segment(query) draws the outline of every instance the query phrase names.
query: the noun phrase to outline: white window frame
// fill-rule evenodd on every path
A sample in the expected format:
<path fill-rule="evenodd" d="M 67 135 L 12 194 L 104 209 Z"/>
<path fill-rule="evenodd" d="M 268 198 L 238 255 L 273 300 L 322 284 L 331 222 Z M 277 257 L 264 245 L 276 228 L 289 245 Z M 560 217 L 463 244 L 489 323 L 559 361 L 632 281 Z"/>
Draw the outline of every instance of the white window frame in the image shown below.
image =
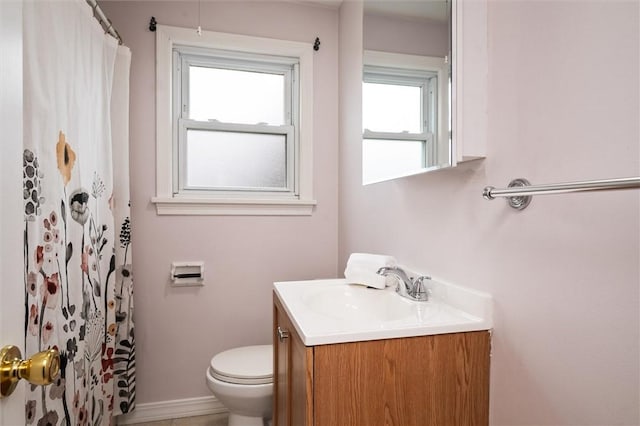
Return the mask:
<path fill-rule="evenodd" d="M 421 168 L 428 167 L 427 158 L 434 159 L 436 153 L 434 137 L 438 127 L 437 118 L 437 87 L 433 87 L 437 84 L 437 72 L 423 70 L 401 69 L 397 67 L 391 68 L 370 65 L 364 64 L 363 82 L 414 87 L 421 88 L 420 113 L 421 122 L 420 127 L 421 131 L 416 133 L 406 131 L 398 132 L 385 132 L 363 129 L 363 140 L 406 141 L 417 141 L 422 142 L 422 149 Z"/>
<path fill-rule="evenodd" d="M 313 161 L 312 157 L 313 65 L 313 50 L 311 44 L 289 41 L 207 31 L 202 31 L 201 36 L 193 29 L 158 25 L 156 33 L 156 195 L 152 200 L 159 215 L 310 215 L 316 202 L 313 198 L 312 187 Z M 178 157 L 178 148 L 174 141 L 179 132 L 194 124 L 192 120 L 178 120 L 175 114 L 175 101 L 172 89 L 178 75 L 173 66 L 174 46 L 186 50 L 192 47 L 194 52 L 210 49 L 229 52 L 240 57 L 245 54 L 297 59 L 298 92 L 291 95 L 297 98 L 293 104 L 298 110 L 295 149 L 287 149 L 293 166 L 287 191 L 215 191 L 181 190 L 177 183 Z M 239 129 L 243 125 L 230 125 L 222 123 L 210 123 L 204 127 L 230 130 Z M 274 131 L 273 126 L 264 126 L 253 130 L 267 132 Z"/>
<path fill-rule="evenodd" d="M 363 131 L 363 139 L 404 140 L 414 140 L 425 141 L 425 149 L 422 160 L 425 164 L 428 155 L 437 165 L 450 158 L 450 152 L 437 152 L 437 141 L 450 137 L 449 132 L 448 85 L 448 64 L 446 58 L 394 53 L 369 50 L 365 50 L 363 60 L 364 67 L 363 80 L 365 82 L 365 74 L 381 74 L 378 78 L 369 78 L 368 82 L 374 80 L 383 83 L 394 83 L 394 74 L 398 75 L 395 82 L 409 81 L 413 79 L 419 79 L 427 75 L 435 75 L 437 79 L 437 86 L 436 95 L 430 99 L 423 94 L 422 108 L 426 110 L 430 108 L 434 109 L 435 115 L 435 122 L 428 123 L 422 122 L 422 133 L 390 133 Z M 408 176 L 415 172 L 407 172 Z M 428 118 L 423 115 L 423 120 Z M 427 168 L 431 166 L 424 164 Z"/>

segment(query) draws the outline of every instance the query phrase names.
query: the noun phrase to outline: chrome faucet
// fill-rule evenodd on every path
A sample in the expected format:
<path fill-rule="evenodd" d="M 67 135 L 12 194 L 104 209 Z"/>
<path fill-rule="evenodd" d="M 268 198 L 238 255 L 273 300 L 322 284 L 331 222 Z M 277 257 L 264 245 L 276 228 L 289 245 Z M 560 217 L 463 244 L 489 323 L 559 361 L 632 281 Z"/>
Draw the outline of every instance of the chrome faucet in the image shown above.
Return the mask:
<path fill-rule="evenodd" d="M 424 283 L 425 280 L 430 280 L 431 278 L 427 276 L 420 276 L 414 279 L 408 276 L 404 270 L 398 267 L 381 267 L 376 273 L 383 276 L 391 275 L 396 277 L 398 281 L 398 284 L 395 291 L 400 295 L 416 301 L 428 301 L 429 296 L 429 292 Z"/>

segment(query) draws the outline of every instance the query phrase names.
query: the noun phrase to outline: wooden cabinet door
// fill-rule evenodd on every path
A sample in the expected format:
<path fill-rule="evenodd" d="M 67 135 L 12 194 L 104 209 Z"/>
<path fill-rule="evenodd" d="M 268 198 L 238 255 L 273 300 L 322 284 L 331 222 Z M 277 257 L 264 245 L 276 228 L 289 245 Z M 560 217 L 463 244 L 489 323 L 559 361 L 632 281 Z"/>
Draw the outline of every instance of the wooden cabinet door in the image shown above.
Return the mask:
<path fill-rule="evenodd" d="M 290 367 L 291 363 L 291 354 L 289 342 L 287 338 L 282 338 L 282 333 L 287 333 L 290 329 L 290 322 L 277 302 L 274 294 L 274 311 L 273 315 L 274 323 L 273 337 L 274 353 L 274 387 L 273 418 L 272 422 L 273 426 L 291 426 L 291 403 L 289 400 L 291 393 Z"/>
<path fill-rule="evenodd" d="M 305 346 L 279 301 L 274 294 L 274 407 L 273 426 L 313 426 L 313 349 Z"/>
<path fill-rule="evenodd" d="M 487 331 L 416 337 L 315 346 L 314 353 L 315 426 L 452 426 L 488 426 L 489 368 L 490 337 Z"/>
<path fill-rule="evenodd" d="M 291 395 L 289 399 L 291 403 L 291 426 L 313 426 L 314 422 L 314 392 L 313 347 L 306 347 L 293 327 L 291 327 L 289 342 L 289 348 L 291 356 L 290 361 L 290 369 Z"/>

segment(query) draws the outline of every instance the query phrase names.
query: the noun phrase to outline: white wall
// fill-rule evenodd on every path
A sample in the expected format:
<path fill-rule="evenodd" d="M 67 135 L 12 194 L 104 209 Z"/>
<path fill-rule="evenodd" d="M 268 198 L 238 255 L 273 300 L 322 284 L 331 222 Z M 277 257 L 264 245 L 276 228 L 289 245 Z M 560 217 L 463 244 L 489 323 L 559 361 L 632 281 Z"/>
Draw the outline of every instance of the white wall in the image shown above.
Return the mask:
<path fill-rule="evenodd" d="M 150 200 L 155 194 L 155 34 L 148 30 L 149 19 L 153 16 L 161 24 L 197 28 L 198 22 L 198 1 L 107 1 L 100 4 L 132 51 L 131 88 L 131 178 L 136 337 L 137 343 L 137 403 L 141 404 L 212 395 L 205 384 L 205 371 L 212 356 L 216 353 L 236 346 L 271 342 L 272 312 L 272 283 L 276 281 L 335 276 L 337 257 L 337 236 L 338 122 L 337 107 L 338 85 L 338 10 L 310 5 L 265 1 L 202 1 L 200 22 L 203 29 L 306 42 L 312 45 L 316 37 L 321 38 L 321 49 L 314 53 L 314 195 L 319 204 L 311 217 L 231 217 L 157 216 Z M 205 286 L 201 288 L 174 288 L 169 286 L 170 262 L 183 260 L 203 260 L 205 264 Z"/>
<path fill-rule="evenodd" d="M 505 186 L 512 178 L 525 177 L 535 184 L 640 175 L 639 2 L 489 1 L 489 142 L 487 159 L 452 169 L 364 187 L 360 186 L 360 149 L 352 139 L 341 145 L 340 180 L 340 262 L 343 267 L 350 252 L 364 251 L 394 254 L 401 262 L 447 281 L 492 292 L 496 302 L 491 383 L 491 424 L 496 425 L 640 425 L 640 308 L 640 194 L 636 191 L 624 191 L 535 197 L 528 209 L 520 213 L 507 207 L 503 200 L 485 201 L 481 196 L 484 185 Z M 353 127 L 341 133 L 356 134 Z"/>

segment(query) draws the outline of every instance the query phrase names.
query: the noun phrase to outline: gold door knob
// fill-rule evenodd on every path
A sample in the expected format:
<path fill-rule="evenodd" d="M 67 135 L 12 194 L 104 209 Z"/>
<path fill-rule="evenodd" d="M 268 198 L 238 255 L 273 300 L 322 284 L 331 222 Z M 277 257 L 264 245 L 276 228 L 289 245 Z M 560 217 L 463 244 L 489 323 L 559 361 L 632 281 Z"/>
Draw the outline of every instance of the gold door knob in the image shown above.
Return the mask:
<path fill-rule="evenodd" d="M 37 353 L 30 358 L 25 360 L 21 359 L 22 355 L 18 347 L 9 345 L 0 349 L 0 399 L 9 396 L 14 390 L 20 379 L 25 379 L 30 383 L 36 385 L 47 385 L 52 383 L 57 377 L 60 371 L 60 358 L 57 349 L 52 349 Z"/>

